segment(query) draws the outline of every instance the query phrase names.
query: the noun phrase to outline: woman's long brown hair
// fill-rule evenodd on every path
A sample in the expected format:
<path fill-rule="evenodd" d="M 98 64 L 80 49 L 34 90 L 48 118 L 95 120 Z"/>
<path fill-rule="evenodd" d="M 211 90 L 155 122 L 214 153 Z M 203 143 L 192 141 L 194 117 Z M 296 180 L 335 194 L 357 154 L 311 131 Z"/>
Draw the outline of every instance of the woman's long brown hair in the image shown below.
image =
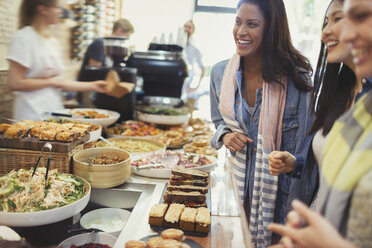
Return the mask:
<path fill-rule="evenodd" d="M 263 36 L 262 57 L 262 73 L 263 79 L 267 82 L 272 82 L 277 81 L 278 75 L 284 74 L 292 79 L 297 89 L 304 91 L 312 91 L 312 85 L 308 83 L 312 73 L 312 69 L 309 60 L 300 53 L 292 44 L 285 7 L 282 0 L 239 0 L 237 7 L 238 10 L 242 4 L 246 3 L 253 4 L 259 8 L 264 15 L 266 26 Z"/>
<path fill-rule="evenodd" d="M 321 129 L 323 129 L 322 135 L 325 136 L 329 133 L 335 121 L 352 106 L 355 97 L 356 77 L 355 73 L 346 65 L 341 63 L 327 63 L 327 48 L 323 41 L 321 43 L 321 47 L 318 59 L 314 82 L 314 87 L 315 89 L 312 102 L 312 109 L 315 113 L 315 120 L 312 126 L 308 132 L 310 135 Z M 343 4 L 345 0 L 332 0 L 329 5 L 326 12 L 327 13 L 329 8 L 333 2 L 337 1 Z M 324 18 L 322 30 L 326 25 L 326 18 Z"/>

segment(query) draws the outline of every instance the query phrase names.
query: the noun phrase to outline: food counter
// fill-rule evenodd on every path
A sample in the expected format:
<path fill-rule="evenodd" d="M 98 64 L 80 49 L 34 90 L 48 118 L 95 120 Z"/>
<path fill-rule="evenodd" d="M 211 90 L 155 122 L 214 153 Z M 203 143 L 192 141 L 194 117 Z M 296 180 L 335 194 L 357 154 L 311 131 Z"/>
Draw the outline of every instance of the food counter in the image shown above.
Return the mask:
<path fill-rule="evenodd" d="M 232 184 L 225 161 L 226 150 L 222 148 L 219 152 L 218 166 L 212 171 L 210 176 L 211 206 L 207 206 L 211 211 L 211 230 L 207 237 L 185 236 L 195 241 L 205 248 L 212 247 L 243 247 L 243 236 L 239 214 L 239 210 Z M 132 240 L 138 240 L 144 237 L 157 234 L 157 232 L 153 231 L 148 223 L 148 216 L 151 206 L 159 202 L 163 191 L 158 188 L 158 191 L 153 194 L 147 205 L 136 206 L 133 210 L 132 215 L 120 235 L 116 244 L 113 248 L 122 248 L 127 241 Z M 146 183 L 153 184 L 153 183 L 165 185 L 168 180 L 148 178 L 136 176 L 132 176 L 130 182 Z"/>
<path fill-rule="evenodd" d="M 96 187 L 91 190 L 90 195 L 90 199 L 88 204 L 79 214 L 80 209 L 75 212 L 73 217 L 57 222 L 47 222 L 39 223 L 40 226 L 30 225 L 22 225 L 22 223 L 17 223 L 14 228 L 18 233 L 34 246 L 44 246 L 57 245 L 62 241 L 76 234 L 77 233 L 68 233 L 69 229 L 80 228 L 79 220 L 87 212 L 100 208 L 119 208 L 127 210 L 131 212 L 129 219 L 118 237 L 117 241 L 114 248 L 124 247 L 125 243 L 130 240 L 138 240 L 158 233 L 152 229 L 149 224 L 149 217 L 150 209 L 156 204 L 162 202 L 162 196 L 165 191 L 166 184 L 169 180 L 169 176 L 162 176 L 163 179 L 158 179 L 140 176 L 133 174 L 125 184 L 121 182 L 114 184 L 119 186 L 111 188 L 103 187 Z M 208 234 L 196 236 L 185 236 L 204 247 L 241 247 L 244 240 L 242 229 L 241 220 L 238 203 L 235 198 L 235 193 L 229 172 L 225 149 L 221 149 L 218 153 L 218 159 L 208 156 L 213 163 L 199 167 L 201 170 L 206 169 L 210 170 L 216 168 L 210 172 L 209 180 L 208 207 L 211 213 L 210 231 Z M 195 124 L 193 132 L 202 132 L 202 136 L 195 136 L 192 142 L 193 147 L 204 150 L 208 147 L 209 141 L 208 136 L 204 136 L 211 130 L 204 130 L 204 126 L 199 124 Z M 84 163 L 79 156 L 93 151 L 98 148 L 78 152 L 74 158 L 74 173 L 77 163 Z M 119 163 L 124 168 L 129 168 L 128 173 L 123 173 L 129 176 L 130 172 L 130 164 L 127 160 Z M 170 130 L 171 138 L 177 137 L 175 134 L 177 130 Z M 46 125 L 76 125 L 74 124 L 57 124 L 43 123 Z M 110 148 L 100 148 L 100 153 L 105 149 L 116 149 Z M 177 157 L 177 163 L 182 160 Z M 162 151 L 166 146 L 163 144 Z M 126 151 L 121 151 L 125 153 L 129 155 Z M 109 180 L 113 180 L 111 176 Z"/>

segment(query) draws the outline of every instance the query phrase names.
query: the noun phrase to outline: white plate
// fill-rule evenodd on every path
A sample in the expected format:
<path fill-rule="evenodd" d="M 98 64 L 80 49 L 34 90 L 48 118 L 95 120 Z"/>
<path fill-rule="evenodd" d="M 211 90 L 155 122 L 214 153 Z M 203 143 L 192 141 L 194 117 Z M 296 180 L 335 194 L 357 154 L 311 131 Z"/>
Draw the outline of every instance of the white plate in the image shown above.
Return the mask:
<path fill-rule="evenodd" d="M 166 125 L 177 125 L 181 124 L 186 123 L 188 122 L 190 118 L 190 114 L 184 115 L 163 115 L 149 114 L 137 111 L 137 113 L 138 119 L 144 122 L 159 124 Z"/>
<path fill-rule="evenodd" d="M 68 218 L 72 216 L 77 214 L 85 208 L 89 201 L 91 192 L 91 187 L 89 183 L 85 179 L 81 178 L 84 182 L 86 190 L 85 196 L 79 200 L 65 206 L 48 210 L 45 210 L 33 212 L 18 213 L 12 212 L 4 212 L 0 211 L 0 225 L 14 226 L 21 227 L 36 226 L 48 224 L 57 222 Z"/>
<path fill-rule="evenodd" d="M 98 113 L 104 114 L 110 116 L 107 118 L 100 118 L 92 119 L 94 118 L 72 117 L 74 118 L 66 117 L 57 117 L 53 116 L 53 118 L 60 118 L 77 121 L 92 123 L 102 125 L 100 126 L 104 127 L 108 126 L 114 123 L 119 119 L 120 115 L 118 112 L 103 109 L 91 108 L 76 108 L 74 109 L 66 109 L 54 111 L 55 113 L 72 114 L 76 111 L 95 111 Z"/>
<path fill-rule="evenodd" d="M 87 229 L 92 228 L 96 228 L 116 237 L 120 234 L 121 231 L 124 227 L 132 212 L 123 209 L 117 208 L 101 208 L 89 212 L 83 215 L 80 220 L 80 224 L 83 228 Z M 117 225 L 115 229 L 112 226 L 112 221 L 118 219 L 122 221 L 121 225 Z M 107 228 L 111 225 L 111 230 L 106 232 L 105 228 Z M 97 226 L 100 221 L 101 227 Z M 92 221 L 95 226 L 91 226 Z"/>
<path fill-rule="evenodd" d="M 133 173 L 140 176 L 155 178 L 160 178 L 169 179 L 171 176 L 171 169 L 160 169 L 162 168 L 156 169 L 154 168 L 150 169 L 136 170 L 135 166 L 132 166 L 132 173 Z M 199 154 L 193 154 L 199 156 L 201 155 L 207 157 L 210 161 L 211 159 L 212 163 L 204 166 L 189 168 L 191 169 L 204 171 L 209 172 L 213 170 L 216 167 L 217 163 L 217 158 L 211 156 Z"/>
<path fill-rule="evenodd" d="M 107 132 L 105 132 L 107 136 L 107 137 L 112 138 L 126 138 L 143 139 L 150 139 L 150 140 L 158 138 L 163 134 L 160 134 L 152 136 L 128 136 L 113 134 L 111 134 Z"/>
<path fill-rule="evenodd" d="M 65 240 L 58 245 L 59 248 L 69 248 L 73 245 L 80 246 L 89 243 L 96 243 L 108 245 L 108 246 L 113 247 L 115 244 L 117 239 L 113 236 L 106 233 L 100 232 L 97 233 L 94 232 L 90 233 L 85 233 L 73 236 Z"/>

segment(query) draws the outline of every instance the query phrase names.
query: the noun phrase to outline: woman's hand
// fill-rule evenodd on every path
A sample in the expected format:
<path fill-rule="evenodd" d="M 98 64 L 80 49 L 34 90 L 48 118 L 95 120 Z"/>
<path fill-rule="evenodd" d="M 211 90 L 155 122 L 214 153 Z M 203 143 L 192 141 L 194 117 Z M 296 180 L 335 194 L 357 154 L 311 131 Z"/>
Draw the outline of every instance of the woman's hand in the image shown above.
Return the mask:
<path fill-rule="evenodd" d="M 276 224 L 270 224 L 268 229 L 285 237 L 280 244 L 283 246 L 272 246 L 275 247 L 288 247 L 309 248 L 352 248 L 353 246 L 342 238 L 330 223 L 318 213 L 309 209 L 306 205 L 295 199 L 291 204 L 295 212 L 297 212 L 297 217 L 292 216 L 295 220 L 290 220 L 286 225 Z M 301 220 L 302 218 L 307 225 L 308 226 L 302 227 L 297 226 Z"/>
<path fill-rule="evenodd" d="M 93 86 L 92 90 L 93 90 L 100 93 L 107 93 L 107 88 L 106 90 L 107 84 L 107 82 L 102 80 L 97 80 L 99 81 L 93 81 L 92 84 L 92 88 Z"/>
<path fill-rule="evenodd" d="M 293 155 L 286 151 L 282 152 L 283 151 L 273 151 L 269 154 L 268 158 L 270 170 L 270 174 L 278 176 L 282 173 L 287 173 L 292 172 L 294 168 L 296 163 L 296 159 Z"/>
<path fill-rule="evenodd" d="M 254 141 L 251 139 L 246 135 L 241 133 L 235 132 L 228 132 L 230 133 L 226 133 L 222 138 L 222 140 L 226 148 L 230 150 L 233 154 L 234 153 L 241 150 L 245 147 L 246 143 L 251 143 Z"/>

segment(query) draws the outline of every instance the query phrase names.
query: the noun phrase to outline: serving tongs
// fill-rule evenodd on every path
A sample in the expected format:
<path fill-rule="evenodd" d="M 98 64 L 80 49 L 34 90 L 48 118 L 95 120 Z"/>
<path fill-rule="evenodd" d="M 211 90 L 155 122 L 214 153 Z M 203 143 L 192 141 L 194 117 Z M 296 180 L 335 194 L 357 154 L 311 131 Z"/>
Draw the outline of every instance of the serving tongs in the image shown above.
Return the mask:
<path fill-rule="evenodd" d="M 47 183 L 48 175 L 50 164 L 51 157 L 52 145 L 49 143 L 47 143 L 42 147 L 41 152 L 39 156 L 35 165 L 34 170 L 32 174 L 32 178 L 33 177 L 37 169 L 39 163 L 42 157 L 44 152 L 48 152 L 48 156 L 46 168 L 45 181 L 45 188 L 47 187 Z"/>
<path fill-rule="evenodd" d="M 111 142 L 105 138 L 101 136 L 98 138 L 108 144 L 114 148 L 117 148 L 116 145 Z"/>

